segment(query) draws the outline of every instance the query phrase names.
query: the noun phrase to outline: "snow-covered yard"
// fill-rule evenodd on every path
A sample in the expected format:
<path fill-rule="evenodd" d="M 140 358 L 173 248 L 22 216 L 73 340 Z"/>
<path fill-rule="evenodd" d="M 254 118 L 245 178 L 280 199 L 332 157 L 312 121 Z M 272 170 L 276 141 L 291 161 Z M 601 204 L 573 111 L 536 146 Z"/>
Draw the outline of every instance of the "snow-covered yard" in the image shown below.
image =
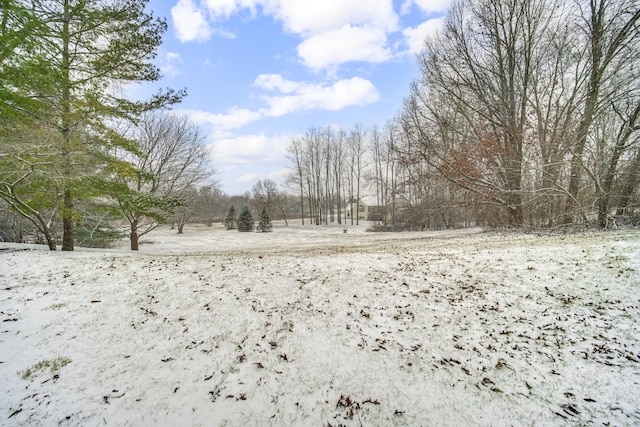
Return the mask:
<path fill-rule="evenodd" d="M 442 425 L 640 425 L 640 230 L 545 236 L 471 230 L 393 234 L 365 233 L 363 228 L 280 226 L 268 234 L 225 231 L 218 227 L 186 227 L 184 236 L 163 228 L 144 238 L 139 253 L 130 253 L 125 246 L 110 250 L 78 249 L 74 253 L 50 252 L 41 247 L 0 243 L 0 250 L 0 425 L 152 426 L 287 425 L 315 426 Z"/>

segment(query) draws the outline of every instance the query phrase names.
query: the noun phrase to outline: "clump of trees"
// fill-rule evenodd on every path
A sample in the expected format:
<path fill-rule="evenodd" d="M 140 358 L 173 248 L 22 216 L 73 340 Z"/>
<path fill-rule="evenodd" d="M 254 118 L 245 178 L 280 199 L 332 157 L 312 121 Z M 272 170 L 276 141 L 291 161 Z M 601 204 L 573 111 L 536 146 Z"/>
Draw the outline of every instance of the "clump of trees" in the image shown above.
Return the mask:
<path fill-rule="evenodd" d="M 255 212 L 259 212 L 264 209 L 275 214 L 273 219 L 283 219 L 286 227 L 288 224 L 288 216 L 291 210 L 290 204 L 291 198 L 289 196 L 279 189 L 277 183 L 270 179 L 265 179 L 257 182 L 253 187 L 251 193 L 251 204 Z"/>
<path fill-rule="evenodd" d="M 304 136 L 293 139 L 289 146 L 290 186 L 299 196 L 300 208 L 315 224 L 344 221 L 345 205 L 356 202 L 363 194 L 375 200 L 373 219 L 392 226 L 388 228 L 434 228 L 479 225 L 526 227 L 552 227 L 591 223 L 606 229 L 617 219 L 640 223 L 640 21 L 640 1 L 594 0 L 588 2 L 569 0 L 460 0 L 452 6 L 442 32 L 426 41 L 418 61 L 421 69 L 398 115 L 383 126 L 356 127 L 351 131 L 329 127 L 311 128 Z"/>
<path fill-rule="evenodd" d="M 0 9 L 0 105 L 0 195 L 2 211 L 17 215 L 32 225 L 52 250 L 56 250 L 60 233 L 63 250 L 73 250 L 77 240 L 97 235 L 110 236 L 117 218 L 125 218 L 132 249 L 138 249 L 138 237 L 186 206 L 186 194 L 211 178 L 215 171 L 208 162 L 199 131 L 185 119 L 161 111 L 179 102 L 186 95 L 185 91 L 162 90 L 143 102 L 126 98 L 121 89 L 123 84 L 159 81 L 161 74 L 153 62 L 167 24 L 146 11 L 147 0 L 127 0 L 82 2 L 62 0 L 4 0 Z M 21 223 L 13 219 L 6 224 Z"/>
<path fill-rule="evenodd" d="M 365 158 L 367 130 L 363 125 L 357 125 L 349 132 L 329 126 L 322 128 L 311 127 L 304 136 L 292 140 L 288 148 L 288 156 L 292 172 L 288 180 L 289 186 L 298 192 L 303 225 L 306 214 L 315 225 L 335 222 L 341 224 L 347 221 L 345 211 L 347 200 L 352 201 L 359 200 L 364 182 Z M 355 219 L 351 217 L 351 222 L 358 222 L 357 214 Z"/>
<path fill-rule="evenodd" d="M 427 43 L 419 59 L 421 74 L 412 87 L 399 119 L 404 136 L 395 148 L 402 163 L 408 165 L 418 180 L 428 183 L 430 188 L 441 188 L 442 203 L 472 208 L 477 218 L 490 223 L 542 227 L 589 222 L 594 218 L 599 227 L 607 227 L 611 216 L 630 214 L 638 208 L 640 81 L 637 59 L 640 54 L 640 3 L 636 1 L 595 0 L 588 2 L 566 0 L 458 1 L 449 12 L 444 30 Z"/>

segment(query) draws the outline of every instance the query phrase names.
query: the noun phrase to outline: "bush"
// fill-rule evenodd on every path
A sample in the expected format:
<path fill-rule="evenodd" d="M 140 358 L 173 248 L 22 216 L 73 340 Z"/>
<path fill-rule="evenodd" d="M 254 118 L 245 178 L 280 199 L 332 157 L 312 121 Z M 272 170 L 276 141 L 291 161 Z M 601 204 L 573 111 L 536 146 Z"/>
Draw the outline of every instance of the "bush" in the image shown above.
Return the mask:
<path fill-rule="evenodd" d="M 395 226 L 390 224 L 385 225 L 383 224 L 375 224 L 365 230 L 368 232 L 396 232 L 407 231 L 407 229 L 406 225 L 402 224 L 396 224 Z"/>

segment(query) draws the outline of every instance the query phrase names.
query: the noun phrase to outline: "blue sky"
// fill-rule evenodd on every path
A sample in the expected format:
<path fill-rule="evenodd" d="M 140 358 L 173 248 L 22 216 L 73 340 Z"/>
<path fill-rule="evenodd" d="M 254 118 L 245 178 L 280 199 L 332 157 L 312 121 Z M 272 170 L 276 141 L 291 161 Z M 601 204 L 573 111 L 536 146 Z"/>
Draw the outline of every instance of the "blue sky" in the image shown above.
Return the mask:
<path fill-rule="evenodd" d="M 204 130 L 212 159 L 218 170 L 222 190 L 231 195 L 247 192 L 259 180 L 268 178 L 282 183 L 287 170 L 286 148 L 293 137 L 303 134 L 311 127 L 330 125 L 351 129 L 356 125 L 382 125 L 396 114 L 409 90 L 410 83 L 419 74 L 415 59 L 424 38 L 435 33 L 441 26 L 450 0 L 151 0 L 148 7 L 156 16 L 165 17 L 169 26 L 157 59 L 164 76 L 161 85 L 178 89 L 186 87 L 189 95 L 175 110 L 188 116 Z"/>

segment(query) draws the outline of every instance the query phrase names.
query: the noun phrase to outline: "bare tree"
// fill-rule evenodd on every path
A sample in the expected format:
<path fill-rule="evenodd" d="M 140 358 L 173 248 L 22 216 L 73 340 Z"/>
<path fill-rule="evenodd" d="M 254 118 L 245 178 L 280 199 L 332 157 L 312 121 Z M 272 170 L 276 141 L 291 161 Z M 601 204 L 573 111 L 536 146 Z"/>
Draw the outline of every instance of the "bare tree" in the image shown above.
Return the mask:
<path fill-rule="evenodd" d="M 480 2 L 461 1 L 452 8 L 442 35 L 427 43 L 425 52 L 420 58 L 422 72 L 405 103 L 402 117 L 403 129 L 411 142 L 401 154 L 405 163 L 410 164 L 411 183 L 424 181 L 415 170 L 425 163 L 438 175 L 456 186 L 460 192 L 455 198 L 466 204 L 470 200 L 493 207 L 499 219 L 506 212 L 505 222 L 515 226 L 541 221 L 542 216 L 549 225 L 560 212 L 559 195 L 566 200 L 564 215 L 566 222 L 573 221 L 575 214 L 586 216 L 578 207 L 593 204 L 593 192 L 587 192 L 589 182 L 580 178 L 583 170 L 594 183 L 598 177 L 585 156 L 585 149 L 595 144 L 594 119 L 621 106 L 615 94 L 625 93 L 629 99 L 630 80 L 620 86 L 624 92 L 613 89 L 612 83 L 625 69 L 624 65 L 637 58 L 637 42 L 630 41 L 637 32 L 638 9 L 636 0 L 625 3 L 608 1 L 572 2 L 560 0 L 485 0 Z M 595 185 L 599 200 L 603 200 L 604 187 Z M 610 167 L 622 153 L 613 149 Z"/>
<path fill-rule="evenodd" d="M 209 159 L 207 150 L 203 143 L 204 137 L 199 128 L 193 124 L 185 117 L 180 117 L 167 113 L 156 112 L 145 115 L 139 127 L 133 131 L 140 147 L 139 156 L 124 159 L 135 165 L 138 173 L 134 176 L 119 176 L 120 182 L 127 186 L 134 193 L 115 194 L 119 210 L 129 223 L 129 234 L 132 250 L 137 250 L 139 237 L 156 228 L 162 220 L 166 212 L 171 213 L 176 208 L 184 203 L 185 192 L 213 178 L 216 172 Z"/>
<path fill-rule="evenodd" d="M 177 234 L 183 234 L 185 225 L 196 215 L 198 206 L 197 205 L 199 194 L 197 189 L 193 187 L 189 187 L 182 192 L 181 197 L 184 201 L 183 205 L 176 207 L 174 212 L 171 216 L 171 219 L 177 228 Z"/>
<path fill-rule="evenodd" d="M 282 218 L 285 222 L 285 226 L 288 226 L 286 207 L 286 197 L 278 188 L 278 186 L 274 180 L 266 179 L 257 182 L 252 188 L 252 203 L 255 212 L 261 212 L 265 207 L 270 214 L 271 219 L 278 219 Z"/>
<path fill-rule="evenodd" d="M 573 142 L 570 147 L 572 154 L 570 179 L 566 209 L 566 222 L 573 222 L 575 214 L 575 210 L 579 208 L 579 192 L 581 173 L 585 164 L 583 154 L 595 119 L 611 100 L 610 92 L 604 90 L 603 85 L 620 73 L 627 70 L 626 64 L 637 64 L 638 58 L 637 39 L 640 33 L 638 22 L 640 18 L 640 3 L 636 0 L 623 1 L 609 0 L 591 0 L 585 5 L 583 1 L 578 3 L 580 14 L 577 28 L 586 36 L 584 48 L 586 52 L 584 64 L 587 80 L 581 101 L 581 118 Z"/>
<path fill-rule="evenodd" d="M 350 202 L 358 206 L 360 198 L 361 182 L 363 172 L 366 162 L 364 158 L 366 150 L 366 141 L 367 131 L 362 124 L 358 124 L 350 132 L 347 141 L 349 149 L 348 160 L 351 178 L 350 179 L 351 184 L 350 187 Z M 353 216 L 356 216 L 356 224 L 359 224 L 359 216 L 356 210 L 355 215 L 352 215 L 352 224 L 353 222 Z"/>
<path fill-rule="evenodd" d="M 343 129 L 338 129 L 335 134 L 335 136 L 332 140 L 330 148 L 331 152 L 331 165 L 333 176 L 333 180 L 335 191 L 335 204 L 337 211 L 337 219 L 339 224 L 342 224 L 342 219 L 346 222 L 346 218 L 342 218 L 343 208 L 347 205 L 344 203 L 345 181 L 346 154 L 347 140 L 347 132 Z"/>
<path fill-rule="evenodd" d="M 304 207 L 304 200 L 305 196 L 304 185 L 304 169 L 303 152 L 304 152 L 302 139 L 298 138 L 293 138 L 287 149 L 287 157 L 291 165 L 293 172 L 288 178 L 288 182 L 298 187 L 300 196 L 300 206 L 302 225 L 304 225 L 305 214 Z"/>
<path fill-rule="evenodd" d="M 616 202 L 622 206 L 622 200 L 634 192 L 634 188 L 625 188 L 621 183 L 625 181 L 626 175 L 638 175 L 640 168 L 628 170 L 626 174 L 619 174 L 620 166 L 626 164 L 633 165 L 632 153 L 640 148 L 640 140 L 638 136 L 640 129 L 640 98 L 636 84 L 635 98 L 629 99 L 626 105 L 618 105 L 611 109 L 608 116 L 603 115 L 594 122 L 595 138 L 594 150 L 587 163 L 593 166 L 587 168 L 588 175 L 593 179 L 597 203 L 598 225 L 603 228 L 607 228 L 612 214 L 611 209 Z"/>
<path fill-rule="evenodd" d="M 4 200 L 12 210 L 33 224 L 43 235 L 48 245 L 50 250 L 56 251 L 57 243 L 52 229 L 58 209 L 58 204 L 56 195 L 47 190 L 47 187 L 51 188 L 51 185 L 43 186 L 37 195 L 21 191 L 21 186 L 24 181 L 29 180 L 30 185 L 37 184 L 43 177 L 37 177 L 37 172 L 33 169 L 24 169 L 21 174 L 10 174 L 14 176 L 9 176 L 5 173 L 1 174 L 0 181 L 0 199 Z M 33 203 L 35 199 L 41 199 L 34 204 L 39 207 L 35 208 Z M 18 163 L 28 164 L 28 162 L 22 160 Z M 47 198 L 49 202 L 43 202 Z"/>
<path fill-rule="evenodd" d="M 288 181 L 297 186 L 299 190 L 301 207 L 303 207 L 306 199 L 310 218 L 317 225 L 336 221 L 341 224 L 346 218 L 344 207 L 356 197 L 360 198 L 360 191 L 363 179 L 367 153 L 366 146 L 366 131 L 362 125 L 358 125 L 352 131 L 326 126 L 322 128 L 313 127 L 308 130 L 303 137 L 293 139 L 289 147 L 289 158 L 293 172 Z"/>

